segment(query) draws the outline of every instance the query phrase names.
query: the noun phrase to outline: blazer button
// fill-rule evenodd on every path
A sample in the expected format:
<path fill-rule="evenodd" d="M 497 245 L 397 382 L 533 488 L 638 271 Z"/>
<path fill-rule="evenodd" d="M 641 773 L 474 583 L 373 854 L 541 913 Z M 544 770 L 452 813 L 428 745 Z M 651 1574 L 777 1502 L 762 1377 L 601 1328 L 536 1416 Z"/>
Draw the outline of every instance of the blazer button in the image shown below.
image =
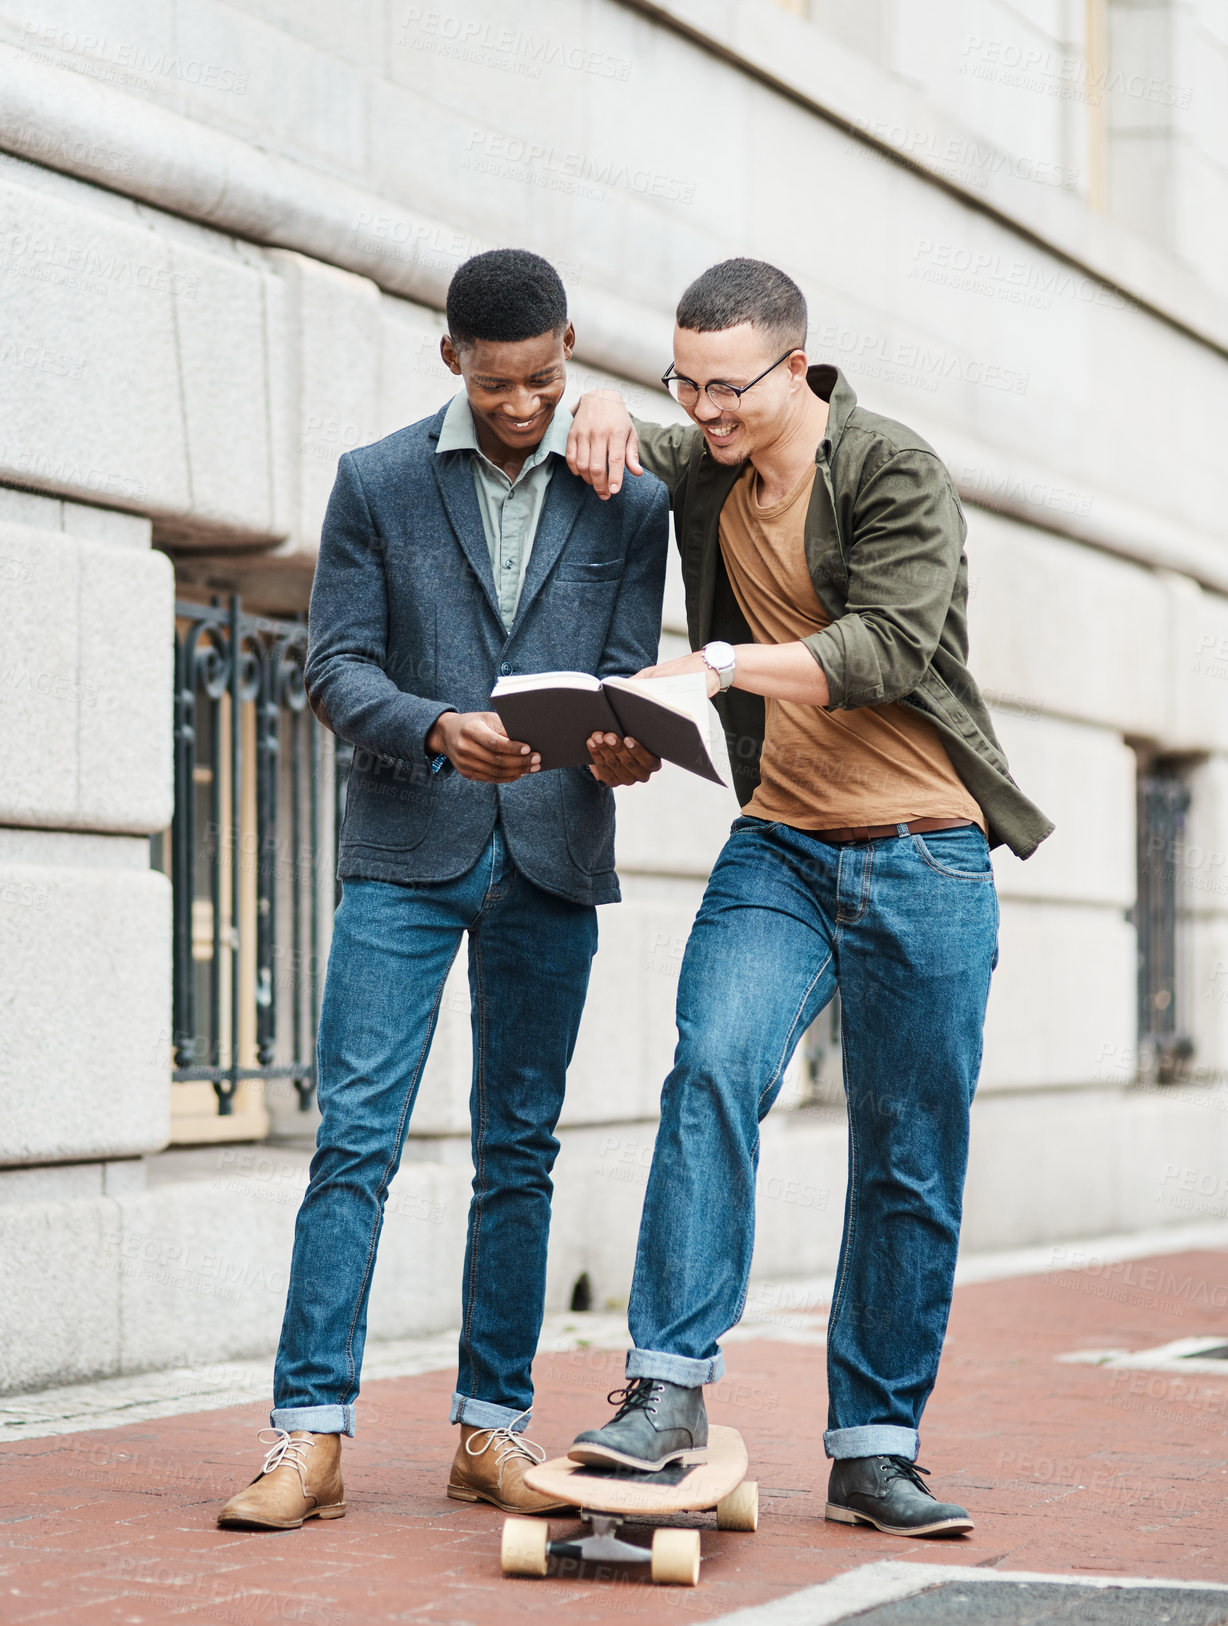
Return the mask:
<path fill-rule="evenodd" d="M 505 676 L 511 674 L 511 667 L 509 663 L 505 662 L 500 665 L 500 674 Z"/>

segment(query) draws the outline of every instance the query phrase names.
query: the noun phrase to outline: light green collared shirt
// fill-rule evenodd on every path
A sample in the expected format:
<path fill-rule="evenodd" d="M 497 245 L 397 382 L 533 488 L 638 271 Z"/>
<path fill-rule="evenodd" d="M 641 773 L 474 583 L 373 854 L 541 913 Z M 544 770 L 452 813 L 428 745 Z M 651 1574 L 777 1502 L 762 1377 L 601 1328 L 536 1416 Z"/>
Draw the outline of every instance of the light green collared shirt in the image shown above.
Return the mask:
<path fill-rule="evenodd" d="M 509 631 L 515 617 L 529 559 L 552 474 L 551 454 L 564 458 L 572 416 L 560 403 L 541 441 L 525 461 L 514 482 L 480 451 L 471 409 L 464 391 L 454 397 L 446 412 L 437 441 L 436 454 L 469 451 L 476 493 L 490 556 L 501 618 Z"/>

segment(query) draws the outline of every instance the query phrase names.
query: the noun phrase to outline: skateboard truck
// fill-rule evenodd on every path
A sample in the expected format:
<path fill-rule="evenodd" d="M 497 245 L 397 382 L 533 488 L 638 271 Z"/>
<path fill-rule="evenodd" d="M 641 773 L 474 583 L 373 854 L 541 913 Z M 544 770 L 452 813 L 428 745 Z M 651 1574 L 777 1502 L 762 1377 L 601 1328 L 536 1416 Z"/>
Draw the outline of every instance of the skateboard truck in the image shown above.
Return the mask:
<path fill-rule="evenodd" d="M 650 1560 L 651 1551 L 647 1548 L 621 1540 L 617 1534 L 623 1522 L 616 1514 L 593 1512 L 581 1509 L 580 1518 L 590 1525 L 592 1533 L 573 1540 L 557 1540 L 548 1542 L 547 1549 L 549 1557 L 576 1558 L 588 1562 L 638 1563 Z"/>
<path fill-rule="evenodd" d="M 664 1527 L 654 1529 L 651 1549 L 621 1540 L 616 1533 L 624 1521 L 622 1515 L 581 1510 L 580 1517 L 591 1526 L 592 1532 L 577 1539 L 549 1540 L 549 1526 L 543 1519 L 511 1517 L 504 1522 L 502 1542 L 502 1568 L 505 1575 L 546 1576 L 551 1558 L 597 1563 L 650 1564 L 653 1583 L 697 1586 L 700 1566 L 700 1533 L 697 1529 Z"/>

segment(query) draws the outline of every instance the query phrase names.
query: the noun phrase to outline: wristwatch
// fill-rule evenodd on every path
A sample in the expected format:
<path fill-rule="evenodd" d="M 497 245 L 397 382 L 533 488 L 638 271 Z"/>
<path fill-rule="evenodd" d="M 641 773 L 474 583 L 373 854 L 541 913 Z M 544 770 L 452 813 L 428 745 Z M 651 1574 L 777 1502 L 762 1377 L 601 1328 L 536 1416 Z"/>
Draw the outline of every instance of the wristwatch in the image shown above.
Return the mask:
<path fill-rule="evenodd" d="M 735 672 L 736 658 L 734 647 L 727 642 L 718 640 L 710 642 L 701 648 L 702 657 L 707 666 L 717 673 L 719 679 L 721 692 L 727 691 L 732 684 Z"/>

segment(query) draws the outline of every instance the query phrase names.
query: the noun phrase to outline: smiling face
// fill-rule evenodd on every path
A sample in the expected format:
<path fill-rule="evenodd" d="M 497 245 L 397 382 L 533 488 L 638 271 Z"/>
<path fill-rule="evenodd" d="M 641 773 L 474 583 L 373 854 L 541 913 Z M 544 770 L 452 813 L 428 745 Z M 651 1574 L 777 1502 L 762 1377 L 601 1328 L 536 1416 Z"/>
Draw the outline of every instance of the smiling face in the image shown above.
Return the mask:
<path fill-rule="evenodd" d="M 440 343 L 443 360 L 453 373 L 463 378 L 481 450 L 498 465 L 521 463 L 540 443 L 566 387 L 566 365 L 574 346 L 574 330 L 569 322 L 565 329 L 514 342 L 479 340 L 457 349 L 448 336 Z"/>
<path fill-rule="evenodd" d="M 703 431 L 709 451 L 716 461 L 729 465 L 741 463 L 770 446 L 787 431 L 807 393 L 805 353 L 798 348 L 743 395 L 736 406 L 717 408 L 702 391 L 707 383 L 718 381 L 741 386 L 758 377 L 787 349 L 787 342 L 747 321 L 731 328 L 712 332 L 676 327 L 674 337 L 674 372 L 700 385 L 698 400 L 684 410 Z"/>

